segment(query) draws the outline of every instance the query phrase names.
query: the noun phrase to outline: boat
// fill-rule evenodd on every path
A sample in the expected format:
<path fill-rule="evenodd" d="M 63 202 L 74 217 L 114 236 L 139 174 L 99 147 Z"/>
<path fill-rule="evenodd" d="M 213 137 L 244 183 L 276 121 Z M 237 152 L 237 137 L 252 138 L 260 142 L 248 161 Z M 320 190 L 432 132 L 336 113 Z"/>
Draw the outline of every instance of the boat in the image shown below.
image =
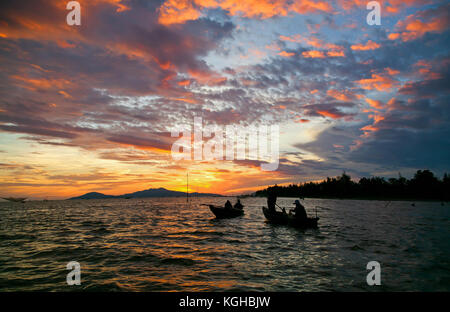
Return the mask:
<path fill-rule="evenodd" d="M 274 224 L 287 225 L 299 228 L 318 228 L 318 223 L 319 217 L 311 218 L 307 218 L 306 220 L 302 220 L 295 218 L 292 214 L 278 211 L 274 212 L 270 212 L 268 208 L 264 207 L 262 209 L 264 215 L 268 221 L 270 223 Z"/>
<path fill-rule="evenodd" d="M 227 209 L 223 207 L 219 206 L 211 205 L 207 205 L 216 217 L 216 218 L 221 219 L 228 218 L 232 218 L 244 215 L 244 210 L 242 209 L 231 208 Z"/>
<path fill-rule="evenodd" d="M 6 198 L 1 198 L 7 200 L 11 202 L 17 202 L 24 203 L 26 199 L 27 198 L 19 198 L 10 197 Z"/>

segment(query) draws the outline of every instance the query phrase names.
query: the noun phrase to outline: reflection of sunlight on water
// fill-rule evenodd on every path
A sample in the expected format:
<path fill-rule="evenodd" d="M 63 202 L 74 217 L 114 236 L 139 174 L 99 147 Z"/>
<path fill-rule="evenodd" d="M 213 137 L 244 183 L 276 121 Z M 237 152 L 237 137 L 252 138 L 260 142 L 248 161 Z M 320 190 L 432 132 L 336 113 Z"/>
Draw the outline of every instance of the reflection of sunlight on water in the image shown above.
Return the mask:
<path fill-rule="evenodd" d="M 187 207 L 184 198 L 161 199 L 102 200 L 45 202 L 29 202 L 24 207 L 10 203 L 2 203 L 0 212 L 0 280 L 7 281 L 0 286 L 0 290 L 74 290 L 65 285 L 65 263 L 75 260 L 82 265 L 82 290 L 181 291 L 245 290 L 250 291 L 296 291 L 367 290 L 365 264 L 374 259 L 382 264 L 382 290 L 449 290 L 450 247 L 448 206 L 441 207 L 439 203 L 418 203 L 415 208 L 406 202 L 392 202 L 387 207 L 386 202 L 306 199 L 305 205 L 309 214 L 315 214 L 314 207 L 318 205 L 319 229 L 302 231 L 287 227 L 270 225 L 265 222 L 260 207 L 266 203 L 264 198 L 252 198 L 242 199 L 247 211 L 243 217 L 226 220 L 215 220 L 208 208 L 200 206 L 201 203 L 224 203 L 224 198 L 192 198 L 192 203 Z M 280 206 L 291 206 L 293 200 L 280 198 Z"/>

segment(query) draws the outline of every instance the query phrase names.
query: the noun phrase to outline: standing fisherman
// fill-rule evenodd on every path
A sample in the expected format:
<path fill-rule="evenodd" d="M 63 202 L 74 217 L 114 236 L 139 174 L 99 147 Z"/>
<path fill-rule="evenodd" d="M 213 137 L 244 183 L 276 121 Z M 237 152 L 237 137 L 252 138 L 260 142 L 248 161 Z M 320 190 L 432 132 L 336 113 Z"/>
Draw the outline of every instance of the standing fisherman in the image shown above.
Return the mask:
<path fill-rule="evenodd" d="M 267 202 L 268 210 L 273 213 L 276 212 L 275 207 L 277 199 L 277 196 L 275 191 L 273 190 L 269 190 L 268 196 L 267 198 Z"/>

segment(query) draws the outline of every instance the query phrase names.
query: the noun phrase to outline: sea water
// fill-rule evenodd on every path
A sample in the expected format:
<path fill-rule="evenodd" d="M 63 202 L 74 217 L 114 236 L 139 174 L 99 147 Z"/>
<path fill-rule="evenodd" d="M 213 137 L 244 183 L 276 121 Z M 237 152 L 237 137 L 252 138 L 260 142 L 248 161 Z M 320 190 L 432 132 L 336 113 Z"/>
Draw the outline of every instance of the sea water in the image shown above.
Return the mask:
<path fill-rule="evenodd" d="M 185 198 L 77 200 L 17 203 L 0 202 L 0 291 L 276 291 L 450 291 L 450 205 L 437 202 L 422 202 L 378 201 L 307 199 L 303 202 L 310 216 L 315 216 L 316 210 L 320 220 L 318 229 L 301 230 L 266 223 L 261 208 L 265 203 L 265 198 L 247 198 L 241 200 L 245 207 L 245 216 L 226 220 L 216 220 L 208 208 L 200 204 L 224 204 L 227 198 L 192 198 L 188 205 Z M 368 271 L 365 266 L 371 261 L 378 261 L 381 267 L 381 286 L 369 286 L 366 281 Z M 71 260 L 80 263 L 81 285 L 69 286 L 66 281 L 67 265 Z M 292 207 L 294 199 L 282 198 L 277 201 L 280 206 Z"/>

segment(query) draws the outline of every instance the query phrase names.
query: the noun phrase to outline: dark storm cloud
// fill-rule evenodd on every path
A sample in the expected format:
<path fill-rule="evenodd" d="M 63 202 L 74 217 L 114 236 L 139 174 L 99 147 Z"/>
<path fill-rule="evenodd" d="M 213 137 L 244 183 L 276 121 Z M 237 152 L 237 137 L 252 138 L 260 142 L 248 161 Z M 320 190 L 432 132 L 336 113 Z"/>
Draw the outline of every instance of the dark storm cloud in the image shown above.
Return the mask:
<path fill-rule="evenodd" d="M 381 130 L 376 133 L 373 139 L 363 145 L 349 155 L 349 159 L 359 162 L 381 164 L 393 168 L 402 166 L 419 169 L 422 168 L 431 168 L 441 174 L 449 169 L 450 149 L 450 129 L 438 129 L 419 132 L 414 132 L 403 129 L 392 129 L 388 130 Z"/>
<path fill-rule="evenodd" d="M 324 131 L 312 142 L 304 144 L 297 144 L 296 147 L 313 153 L 326 160 L 327 165 L 336 164 L 334 165 L 345 164 L 349 168 L 360 170 L 363 163 L 395 171 L 395 168 L 406 167 L 417 169 L 424 168 L 431 168 L 441 174 L 449 169 L 450 145 L 450 111 L 448 107 L 449 97 L 444 97 L 438 100 L 431 101 L 430 99 L 407 102 L 397 101 L 393 108 L 383 115 L 384 119 L 375 124 L 378 130 L 371 132 L 368 138 L 361 138 L 362 133 L 360 129 L 363 125 L 355 125 L 344 128 L 330 128 Z M 355 147 L 355 141 L 362 140 L 362 144 Z"/>
<path fill-rule="evenodd" d="M 449 86 L 450 78 L 450 74 L 448 71 L 442 74 L 442 78 L 436 79 L 426 80 L 409 83 L 403 86 L 399 91 L 399 93 L 407 95 L 411 95 L 417 97 L 417 98 L 438 97 L 443 94 L 448 94 L 450 91 L 450 84 Z"/>

